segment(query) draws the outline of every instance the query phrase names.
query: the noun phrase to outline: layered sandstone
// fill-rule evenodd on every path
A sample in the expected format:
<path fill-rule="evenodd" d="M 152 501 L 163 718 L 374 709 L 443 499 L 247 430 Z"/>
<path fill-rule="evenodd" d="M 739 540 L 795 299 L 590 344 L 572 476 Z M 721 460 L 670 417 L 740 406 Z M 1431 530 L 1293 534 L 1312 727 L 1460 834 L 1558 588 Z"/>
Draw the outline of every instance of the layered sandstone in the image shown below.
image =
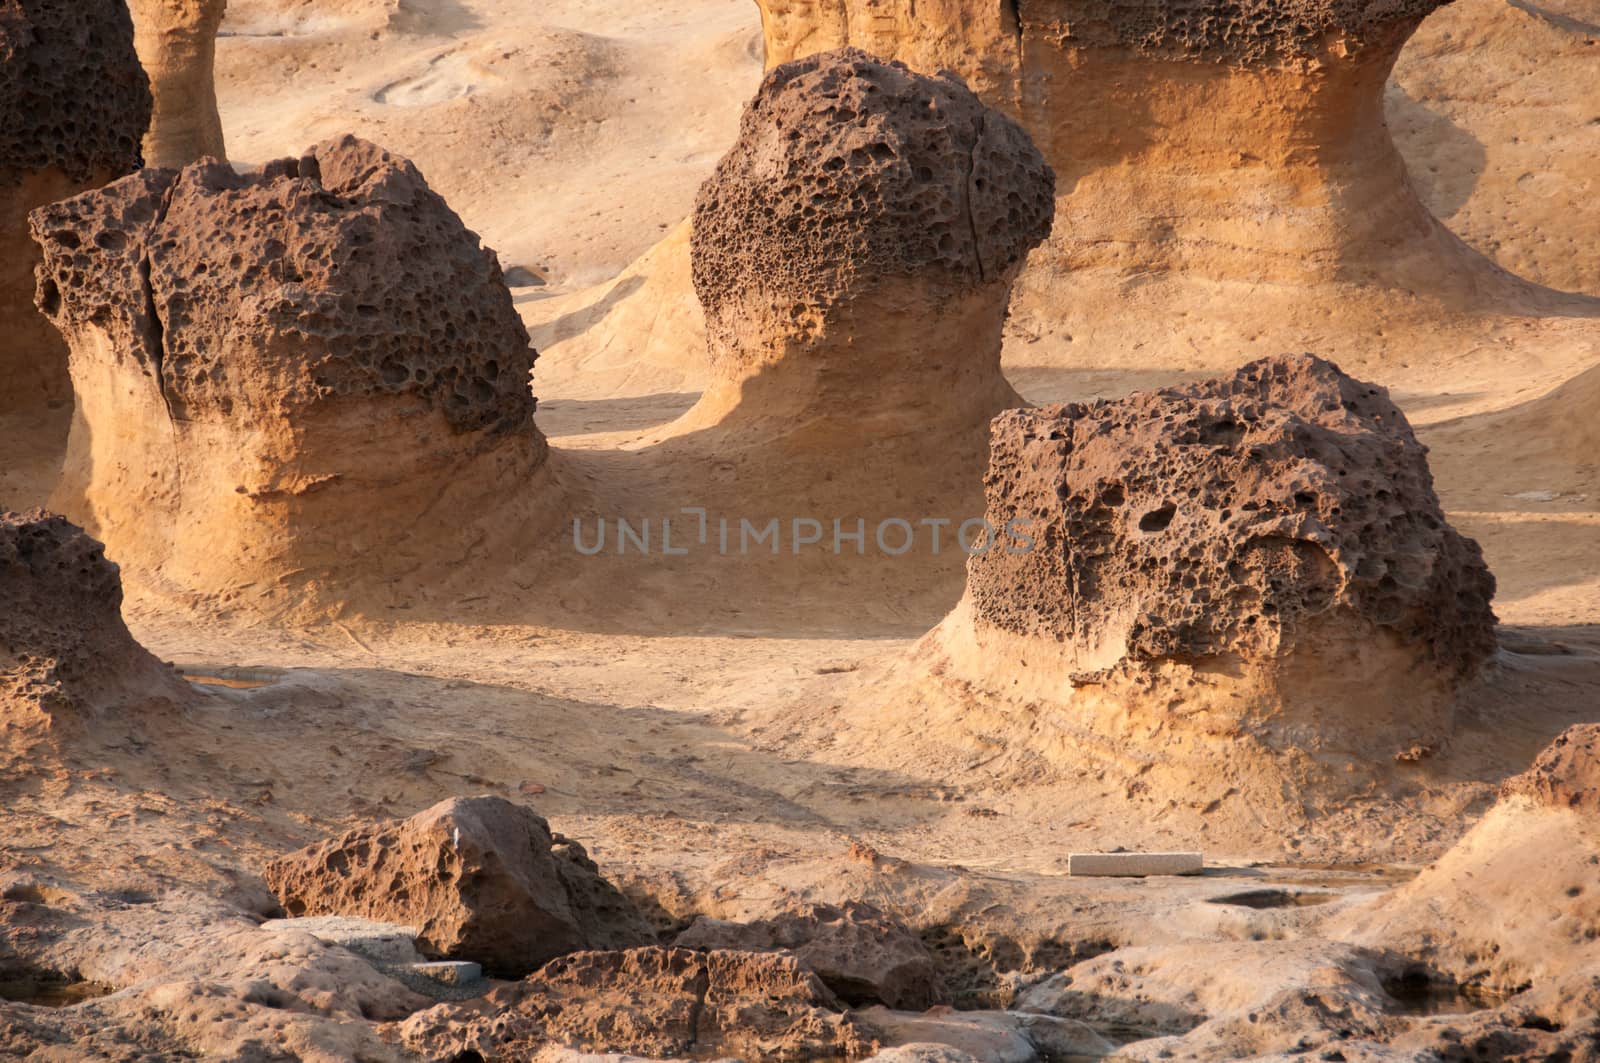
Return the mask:
<path fill-rule="evenodd" d="M 0 335 L 0 412 L 34 409 L 71 399 L 66 347 L 33 305 L 34 269 L 40 257 L 28 234 L 27 216 L 34 208 L 127 174 L 141 166 L 140 143 L 151 116 L 151 93 L 134 49 L 132 26 L 123 0 L 0 0 Z"/>
<path fill-rule="evenodd" d="M 490 975 L 519 978 L 559 955 L 587 949 L 615 949 L 647 943 L 649 929 L 627 900 L 603 878 L 580 844 L 550 832 L 547 822 L 530 809 L 495 797 L 447 800 L 407 820 L 352 831 L 276 860 L 265 871 L 267 882 L 290 916 L 353 916 L 417 928 L 417 947 L 427 956 L 479 962 Z"/>
<path fill-rule="evenodd" d="M 1230 377 L 1099 402 L 1008 412 L 995 420 L 987 521 L 999 533 L 993 548 L 969 561 L 967 598 L 923 650 L 943 657 L 945 674 L 1010 701 L 1063 706 L 1074 725 L 1175 764 L 1185 759 L 1173 736 L 1187 731 L 1189 754 L 1204 758 L 1206 742 L 1222 741 L 1229 757 L 1255 747 L 1303 780 L 1324 772 L 1355 780 L 1440 753 L 1452 733 L 1456 694 L 1481 671 L 1495 650 L 1492 580 L 1478 547 L 1448 525 L 1436 496 L 1424 449 L 1384 389 L 1349 378 L 1324 360 L 1300 355 L 1255 361 Z"/>
<path fill-rule="evenodd" d="M 35 212 L 32 228 L 45 256 L 37 303 L 69 341 L 78 408 L 57 503 L 104 537 L 124 563 L 179 589 L 211 593 L 245 585 L 315 584 L 338 573 L 345 587 L 467 550 L 483 536 L 469 524 L 519 493 L 546 458 L 528 379 L 534 356 L 496 261 L 409 162 L 349 136 L 244 177 L 212 159 L 178 170 L 150 170 Z"/>
<path fill-rule="evenodd" d="M 227 0 L 134 0 L 130 3 L 138 55 L 151 83 L 154 106 L 150 127 L 142 145 L 147 166 L 179 168 L 209 156 L 220 159 L 227 157 L 217 104 L 214 77 L 216 37 L 226 10 Z"/>
<path fill-rule="evenodd" d="M 643 948 L 622 952 L 588 952 L 560 958 L 522 982 L 495 990 L 478 1003 L 443 1005 L 415 1015 L 399 1027 L 405 1043 L 433 1058 L 527 1058 L 544 1047 L 561 1046 L 592 1053 L 620 1053 L 651 1058 L 738 1058 L 788 1061 L 854 1059 L 872 1053 L 871 1033 L 843 1013 L 843 1007 L 819 980 L 791 957 L 732 951 L 697 952 L 684 949 Z"/>

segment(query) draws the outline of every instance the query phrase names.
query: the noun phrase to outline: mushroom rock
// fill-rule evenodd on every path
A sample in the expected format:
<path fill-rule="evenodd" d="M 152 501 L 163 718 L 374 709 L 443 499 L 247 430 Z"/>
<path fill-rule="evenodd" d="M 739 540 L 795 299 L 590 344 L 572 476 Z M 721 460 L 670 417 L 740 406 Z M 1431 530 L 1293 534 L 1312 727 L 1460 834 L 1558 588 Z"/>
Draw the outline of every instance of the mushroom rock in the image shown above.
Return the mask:
<path fill-rule="evenodd" d="M 433 560 L 484 549 L 485 526 L 519 534 L 505 509 L 524 499 L 549 450 L 534 424 L 529 376 L 534 356 L 495 259 L 406 160 L 347 136 L 244 177 L 212 159 L 178 170 L 150 170 L 35 212 L 32 226 L 44 254 L 37 303 L 67 338 L 78 405 L 58 504 L 100 533 L 123 563 L 179 592 L 216 593 L 237 587 L 323 584 L 337 573 L 340 592 L 357 587 L 363 574 L 385 582 Z"/>
<path fill-rule="evenodd" d="M 1455 700 L 1495 652 L 1493 580 L 1476 545 L 1449 527 L 1435 493 L 1424 448 L 1383 389 L 1347 377 L 1332 364 L 1307 355 L 1260 360 L 1227 377 L 1113 400 L 1004 413 L 995 422 L 987 520 L 1000 534 L 993 548 L 969 561 L 966 599 L 918 651 L 931 674 L 1000 704 L 1018 727 L 1050 711 L 1079 736 L 1057 754 L 1070 758 L 1101 747 L 1130 763 L 1146 759 L 1217 780 L 1237 776 L 1314 791 L 1332 801 L 1443 751 L 1452 733 Z"/>
<path fill-rule="evenodd" d="M 1174 271 L 1210 282 L 1304 286 L 1339 283 L 1435 297 L 1458 310 L 1481 310 L 1498 300 L 1535 298 L 1535 292 L 1473 253 L 1434 219 L 1415 194 L 1384 118 L 1384 87 L 1403 44 L 1441 0 L 1295 0 L 1122 2 L 1034 0 L 1005 4 L 879 2 L 875 0 L 760 0 L 770 63 L 784 62 L 811 49 L 853 44 L 925 69 L 952 68 L 1031 132 L 1060 179 L 1062 224 L 1041 258 L 1042 272 L 1080 284 L 1076 271 L 1102 270 L 1119 279 Z M 1028 308 L 1055 297 L 1035 270 L 1026 284 Z"/>
<path fill-rule="evenodd" d="M 626 948 L 646 943 L 652 935 L 640 914 L 600 873 L 581 845 L 551 832 L 546 821 L 531 810 L 496 797 L 446 800 L 405 821 L 358 829 L 274 861 L 264 872 L 269 885 L 292 916 L 342 915 L 416 927 L 419 948 L 429 956 L 477 962 L 496 977 L 522 977 L 555 957 L 580 950 Z"/>
<path fill-rule="evenodd" d="M 151 82 L 154 106 L 150 127 L 143 143 L 147 166 L 179 168 L 205 157 L 226 158 L 224 139 L 217 105 L 214 76 L 216 38 L 227 7 L 226 0 L 130 0 L 138 54 Z"/>
<path fill-rule="evenodd" d="M 765 491 L 781 475 L 797 494 L 863 504 L 881 501 L 883 481 L 930 504 L 966 493 L 982 473 L 987 422 L 997 410 L 1021 403 L 1000 372 L 999 357 L 1011 286 L 1029 251 L 1049 234 L 1053 213 L 1054 176 L 1023 130 L 950 77 L 928 77 L 853 49 L 810 57 L 771 71 L 744 113 L 738 140 L 700 191 L 692 221 L 692 276 L 707 321 L 710 383 L 700 402 L 665 433 L 681 442 L 696 433 L 734 468 L 733 476 Z"/>
<path fill-rule="evenodd" d="M 141 647 L 129 632 L 121 615 L 122 591 L 118 567 L 106 558 L 102 545 L 62 517 L 36 512 L 26 514 L 0 513 L 0 640 L 0 720 L 24 730 L 54 728 L 123 709 L 136 710 L 158 702 L 180 704 L 193 693 L 173 671 Z"/>
<path fill-rule="evenodd" d="M 66 347 L 33 305 L 34 271 L 40 255 L 28 235 L 27 216 L 32 209 L 132 172 L 141 165 L 140 143 L 151 116 L 151 93 L 134 49 L 132 27 L 124 0 L 0 0 L 0 332 L 7 338 L 0 348 L 0 412 L 32 410 L 71 399 Z"/>

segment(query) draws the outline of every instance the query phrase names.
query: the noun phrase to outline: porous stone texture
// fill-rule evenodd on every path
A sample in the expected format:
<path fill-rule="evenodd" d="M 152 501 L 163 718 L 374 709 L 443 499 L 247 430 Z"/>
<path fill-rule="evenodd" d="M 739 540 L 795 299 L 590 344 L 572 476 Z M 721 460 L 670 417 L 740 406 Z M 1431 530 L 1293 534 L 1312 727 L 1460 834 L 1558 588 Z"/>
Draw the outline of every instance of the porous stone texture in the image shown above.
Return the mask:
<path fill-rule="evenodd" d="M 521 977 L 555 957 L 578 950 L 627 948 L 650 941 L 649 929 L 629 902 L 606 881 L 580 845 L 550 832 L 547 823 L 532 810 L 496 797 L 447 800 L 405 821 L 355 830 L 274 861 L 266 868 L 265 879 L 290 916 L 323 915 L 355 916 L 418 927 L 417 946 L 426 956 L 480 962 L 488 973 L 500 977 Z"/>
<path fill-rule="evenodd" d="M 1580 724 L 1569 728 L 1541 753 L 1527 772 L 1508 781 L 1503 789 L 1506 796 L 1524 795 L 1554 809 L 1568 809 L 1587 814 L 1600 810 L 1600 724 Z"/>
<path fill-rule="evenodd" d="M 448 510 L 455 523 L 504 499 L 544 461 L 546 446 L 534 423 L 529 374 L 535 356 L 496 261 L 408 161 L 347 135 L 245 176 L 212 159 L 178 170 L 149 170 L 35 212 L 31 224 L 46 257 L 38 279 L 38 305 L 68 340 L 79 407 L 56 504 L 84 520 L 139 572 L 162 568 L 166 582 L 199 590 L 305 574 L 426 554 L 430 526 L 394 517 Z"/>
<path fill-rule="evenodd" d="M 222 124 L 218 113 L 214 81 L 215 41 L 226 11 L 226 0 L 130 0 L 138 55 L 150 79 L 154 105 L 150 127 L 142 146 L 147 166 L 179 168 L 207 156 L 226 158 Z"/>
<path fill-rule="evenodd" d="M 741 952 L 645 948 L 619 952 L 584 952 L 555 960 L 522 982 L 497 989 L 477 1003 L 438 1006 L 407 1019 L 399 1028 L 403 1043 L 434 1058 L 458 1058 L 471 1051 L 486 1059 L 524 1058 L 544 1046 L 561 1045 L 588 1052 L 619 1052 L 651 1058 L 737 1058 L 771 1060 L 856 1059 L 871 1053 L 870 1033 L 842 1013 L 843 1007 L 815 975 L 787 956 Z"/>
<path fill-rule="evenodd" d="M 971 560 L 968 591 L 978 623 L 1013 634 L 1055 643 L 1087 673 L 1170 660 L 1273 661 L 1293 654 L 1335 625 L 1354 635 L 1386 632 L 1452 681 L 1473 677 L 1494 652 L 1493 582 L 1477 546 L 1448 526 L 1436 495 L 1423 447 L 1384 389 L 1345 376 L 1333 364 L 1307 355 L 1265 359 L 1245 366 L 1232 377 L 1091 403 L 1006 412 L 994 424 L 988 519 L 995 527 L 1025 521 L 1037 544 L 1029 551 L 997 549 Z"/>
<path fill-rule="evenodd" d="M 701 950 L 786 951 L 818 976 L 840 999 L 853 1006 L 880 1004 L 893 1008 L 918 1011 L 948 1001 L 949 995 L 930 952 L 920 939 L 901 923 L 871 905 L 851 900 L 843 905 L 798 904 L 767 919 L 738 923 L 700 917 L 676 939 L 675 947 Z"/>
<path fill-rule="evenodd" d="M 752 313 L 752 288 L 768 302 L 760 317 L 782 324 L 791 334 L 835 306 L 909 277 L 949 294 L 991 283 L 1008 285 L 1029 251 L 1049 234 L 1053 217 L 1054 175 L 1030 140 L 1014 122 L 983 105 L 957 78 L 919 75 L 901 64 L 882 62 L 856 49 L 809 57 L 771 71 L 746 109 L 737 142 L 702 188 L 693 214 L 693 280 L 709 322 L 715 363 L 718 344 L 738 344 L 742 316 Z"/>
<path fill-rule="evenodd" d="M 40 256 L 28 235 L 27 215 L 34 208 L 131 172 L 141 166 L 140 143 L 151 116 L 151 95 L 133 47 L 133 32 L 124 0 L 0 0 L 0 335 L 0 412 L 32 410 L 71 399 L 66 346 L 33 307 L 33 273 Z"/>
<path fill-rule="evenodd" d="M 14 723 L 8 710 L 24 703 L 48 711 L 100 708 L 105 699 L 119 693 L 162 692 L 176 696 L 184 693 L 182 681 L 136 643 L 121 616 L 122 590 L 118 567 L 106 558 L 103 546 L 62 517 L 37 511 L 26 514 L 0 513 L 0 643 L 0 713 Z"/>

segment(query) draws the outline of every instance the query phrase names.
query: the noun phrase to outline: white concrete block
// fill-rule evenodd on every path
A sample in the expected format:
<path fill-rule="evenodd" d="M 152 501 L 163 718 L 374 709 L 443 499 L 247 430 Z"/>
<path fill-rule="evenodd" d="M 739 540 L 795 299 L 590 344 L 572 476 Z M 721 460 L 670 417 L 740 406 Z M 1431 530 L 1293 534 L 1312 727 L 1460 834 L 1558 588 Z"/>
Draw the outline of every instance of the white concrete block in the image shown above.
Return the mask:
<path fill-rule="evenodd" d="M 1199 875 L 1204 871 L 1203 854 L 1199 853 L 1098 853 L 1070 854 L 1068 860 L 1068 874 L 1077 877 L 1129 877 Z"/>

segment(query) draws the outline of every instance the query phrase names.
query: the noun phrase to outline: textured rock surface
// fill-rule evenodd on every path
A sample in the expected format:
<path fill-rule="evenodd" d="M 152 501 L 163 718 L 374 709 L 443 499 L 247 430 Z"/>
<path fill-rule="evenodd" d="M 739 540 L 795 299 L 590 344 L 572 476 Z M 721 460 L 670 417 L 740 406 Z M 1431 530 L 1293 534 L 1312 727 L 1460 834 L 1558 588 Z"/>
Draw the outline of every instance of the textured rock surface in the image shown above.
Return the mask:
<path fill-rule="evenodd" d="M 1297 355 L 1256 361 L 1228 378 L 1113 400 L 1006 413 L 996 420 L 989 480 L 990 524 L 1030 520 L 1038 546 L 1025 554 L 996 549 L 970 563 L 969 590 L 978 622 L 1013 634 L 1059 642 L 1088 670 L 1169 659 L 1269 660 L 1293 654 L 1314 625 L 1332 622 L 1356 631 L 1387 630 L 1428 658 L 1441 673 L 1459 679 L 1474 675 L 1493 651 L 1492 579 L 1476 546 L 1444 521 L 1421 444 L 1382 388 L 1352 380 L 1321 359 Z"/>
<path fill-rule="evenodd" d="M 1585 724 L 1572 727 L 1561 735 L 1538 758 L 1528 772 L 1509 780 L 1504 789 L 1507 795 L 1526 795 L 1553 809 L 1567 809 L 1590 815 L 1600 809 L 1600 724 Z"/>
<path fill-rule="evenodd" d="M 605 881 L 579 844 L 551 833 L 545 821 L 530 809 L 494 797 L 448 800 L 405 821 L 352 831 L 275 861 L 266 869 L 266 879 L 290 916 L 323 915 L 359 916 L 418 928 L 418 947 L 427 955 L 479 962 L 495 976 L 519 977 L 555 957 L 578 950 L 623 948 L 644 943 L 650 937 L 645 924 L 626 899 Z"/>
<path fill-rule="evenodd" d="M 211 594 L 228 587 L 318 580 L 336 568 L 347 591 L 481 540 L 462 515 L 484 514 L 526 486 L 546 454 L 528 378 L 534 356 L 496 261 L 409 162 L 348 136 L 243 177 L 215 160 L 176 170 L 149 170 L 36 212 L 31 222 L 45 254 L 37 302 L 68 340 L 79 411 L 55 505 L 96 531 L 141 580 L 158 571 L 165 584 Z"/>
<path fill-rule="evenodd" d="M 647 948 L 621 952 L 585 952 L 555 960 L 522 982 L 495 990 L 481 1002 L 465 1005 L 443 1005 L 412 1017 L 400 1026 L 404 1042 L 436 1058 L 458 1058 L 460 1053 L 475 1052 L 487 1059 L 523 1058 L 543 1045 L 564 1045 L 590 1052 L 621 1052 L 656 1058 L 737 1056 L 748 1059 L 794 1060 L 858 1058 L 871 1052 L 869 1034 L 841 1013 L 842 1005 L 815 976 L 788 957 L 753 953 Z"/>
<path fill-rule="evenodd" d="M 844 905 L 799 905 L 769 918 L 743 924 L 701 917 L 677 938 L 675 946 L 700 950 L 787 951 L 813 972 L 840 998 L 851 1005 L 882 1004 L 892 1008 L 919 1011 L 948 1000 L 948 993 L 925 944 L 902 924 L 871 905 L 849 901 Z"/>
<path fill-rule="evenodd" d="M 151 100 L 147 79 L 134 52 L 132 26 L 124 0 L 0 0 L 0 187 L 16 185 L 25 175 L 56 169 L 81 186 L 132 171 L 141 165 L 140 143 L 150 118 Z"/>
<path fill-rule="evenodd" d="M 714 328 L 728 305 L 756 279 L 796 305 L 795 317 L 903 276 L 939 276 L 958 291 L 1013 275 L 1030 249 L 1049 235 L 1053 214 L 1054 177 L 1023 130 L 987 107 L 956 79 L 927 77 L 852 49 L 809 58 L 772 71 L 745 112 L 738 141 L 703 187 L 696 204 L 692 244 L 695 286 Z"/>
<path fill-rule="evenodd" d="M 71 398 L 66 347 L 32 306 L 33 272 L 40 255 L 28 236 L 27 218 L 31 209 L 135 170 L 141 165 L 140 141 L 150 120 L 152 99 L 134 50 L 132 29 L 123 0 L 0 0 L 0 335 L 0 411 L 35 408 Z"/>
<path fill-rule="evenodd" d="M 170 168 L 182 167 L 203 157 L 226 158 L 222 126 L 217 107 L 214 77 L 216 37 L 227 7 L 227 0 L 131 0 L 130 6 L 135 28 L 135 42 L 141 62 L 150 78 L 154 107 L 150 127 L 143 144 L 146 165 Z"/>
<path fill-rule="evenodd" d="M 105 696 L 121 690 L 137 690 L 150 681 L 162 685 L 168 693 L 181 693 L 182 683 L 134 641 L 121 616 L 122 592 L 118 567 L 106 558 L 102 545 L 62 517 L 36 512 L 28 514 L 0 513 L 0 649 L 0 712 L 18 699 L 48 709 L 93 707 Z"/>
<path fill-rule="evenodd" d="M 270 163 L 260 175 L 240 176 L 221 163 L 201 163 L 177 172 L 144 173 L 38 212 L 32 224 L 46 255 L 39 303 L 67 334 L 85 324 L 114 323 L 114 337 L 140 364 L 159 370 L 163 392 L 179 419 L 232 413 L 237 405 L 264 400 L 263 387 L 290 407 L 352 397 L 416 394 L 442 410 L 456 430 L 532 431 L 533 400 L 526 384 L 533 356 L 492 252 L 484 249 L 410 163 L 364 141 L 349 137 L 317 145 L 304 157 Z"/>

